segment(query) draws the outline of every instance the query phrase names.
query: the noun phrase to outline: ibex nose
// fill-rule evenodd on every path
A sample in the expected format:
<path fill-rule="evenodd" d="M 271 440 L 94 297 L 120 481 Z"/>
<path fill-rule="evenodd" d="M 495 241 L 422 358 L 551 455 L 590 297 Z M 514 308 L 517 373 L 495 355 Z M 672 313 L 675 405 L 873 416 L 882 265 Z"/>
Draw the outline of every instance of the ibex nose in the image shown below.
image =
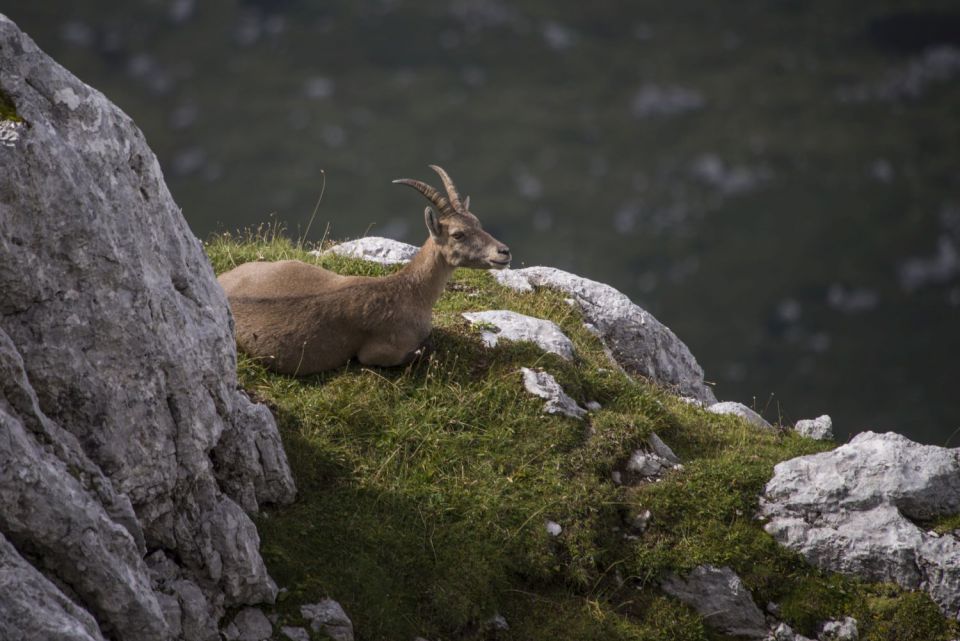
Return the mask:
<path fill-rule="evenodd" d="M 500 245 L 497 250 L 499 254 L 505 256 L 509 256 L 510 252 L 509 248 L 505 245 Z"/>

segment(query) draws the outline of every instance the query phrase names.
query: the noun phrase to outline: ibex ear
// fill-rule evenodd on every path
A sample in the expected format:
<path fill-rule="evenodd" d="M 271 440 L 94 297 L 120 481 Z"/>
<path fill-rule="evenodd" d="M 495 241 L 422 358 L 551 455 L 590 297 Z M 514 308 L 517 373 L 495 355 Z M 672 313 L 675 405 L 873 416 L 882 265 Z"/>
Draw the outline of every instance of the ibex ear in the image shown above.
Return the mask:
<path fill-rule="evenodd" d="M 469 212 L 470 210 L 470 197 L 468 196 L 467 195 L 463 202 L 463 209 Z"/>
<path fill-rule="evenodd" d="M 442 232 L 442 227 L 438 217 L 433 208 L 427 206 L 424 212 L 425 222 L 430 235 L 435 238 L 440 236 Z"/>

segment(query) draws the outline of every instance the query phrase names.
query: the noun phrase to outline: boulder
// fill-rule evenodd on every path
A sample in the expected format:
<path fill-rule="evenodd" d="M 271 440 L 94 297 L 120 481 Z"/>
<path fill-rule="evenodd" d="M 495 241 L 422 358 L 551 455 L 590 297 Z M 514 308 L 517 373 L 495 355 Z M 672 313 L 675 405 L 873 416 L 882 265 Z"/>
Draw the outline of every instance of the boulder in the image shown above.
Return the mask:
<path fill-rule="evenodd" d="M 358 239 L 340 243 L 323 252 L 316 250 L 310 253 L 314 255 L 320 255 L 327 252 L 339 255 L 362 259 L 387 265 L 408 263 L 418 251 L 419 247 L 382 237 L 365 237 Z"/>
<path fill-rule="evenodd" d="M 549 414 L 558 414 L 582 420 L 588 412 L 581 407 L 569 396 L 565 392 L 553 376 L 543 371 L 536 371 L 522 366 L 523 385 L 527 392 L 546 400 L 543 411 Z"/>
<path fill-rule="evenodd" d="M 707 411 L 720 415 L 734 415 L 757 427 L 766 428 L 773 427 L 755 411 L 743 404 L 738 402 L 727 401 L 712 404 L 707 407 Z"/>
<path fill-rule="evenodd" d="M 551 267 L 532 267 L 518 270 L 502 270 L 491 273 L 502 285 L 521 291 L 530 291 L 535 287 L 549 287 L 560 290 L 570 295 L 582 312 L 586 321 L 596 329 L 615 362 L 629 372 L 643 376 L 682 395 L 708 403 L 716 402 L 713 392 L 705 383 L 703 371 L 685 344 L 655 318 L 613 287 Z"/>
<path fill-rule="evenodd" d="M 41 52 L 7 17 L 0 15 L 0 88 L 24 122 L 0 150 L 0 383 L 0 419 L 8 436 L 0 445 L 0 531 L 11 545 L 45 570 L 54 585 L 119 640 L 217 638 L 215 623 L 226 607 L 274 600 L 276 589 L 259 556 L 257 531 L 242 507 L 253 512 L 262 503 L 292 501 L 294 485 L 273 419 L 237 389 L 235 347 L 229 308 L 200 244 L 192 234 L 166 188 L 156 159 L 130 117 Z M 158 549 L 169 550 L 178 561 L 181 577 L 160 585 L 144 562 L 144 555 Z M 32 614 L 36 619 L 61 617 L 52 600 Z M 32 623 L 26 618 L 16 623 L 27 631 Z M 13 598 L 4 590 L 0 602 Z"/>
<path fill-rule="evenodd" d="M 718 567 L 704 565 L 696 568 L 686 576 L 671 575 L 662 581 L 661 586 L 666 593 L 694 608 L 703 618 L 708 625 L 726 634 L 756 639 L 761 639 L 768 635 L 764 616 L 753 600 L 752 596 L 735 572 L 728 567 Z"/>
<path fill-rule="evenodd" d="M 832 423 L 832 418 L 828 415 L 822 415 L 814 419 L 810 419 L 800 420 L 796 422 L 793 429 L 798 433 L 806 437 L 819 440 L 829 440 L 833 438 Z"/>
<path fill-rule="evenodd" d="M 321 632 L 329 637 L 334 641 L 354 641 L 353 624 L 339 603 L 332 599 L 327 598 L 315 604 L 302 605 L 300 609 L 302 617 L 310 621 L 310 627 L 316 632 Z"/>
<path fill-rule="evenodd" d="M 934 519 L 960 513 L 960 450 L 914 443 L 900 434 L 864 432 L 833 451 L 795 458 L 778 464 L 760 502 L 761 515 L 768 519 L 765 529 L 780 543 L 802 554 L 810 563 L 823 569 L 856 575 L 868 581 L 894 582 L 907 589 L 925 589 L 947 617 L 956 618 L 960 612 L 960 543 L 954 535 L 929 533 L 922 525 Z"/>
<path fill-rule="evenodd" d="M 273 627 L 263 611 L 258 608 L 243 608 L 223 631 L 223 635 L 227 641 L 266 641 L 271 638 Z"/>
<path fill-rule="evenodd" d="M 819 641 L 857 641 L 859 638 L 858 623 L 856 619 L 848 616 L 840 620 L 832 620 L 824 623 L 818 636 Z"/>
<path fill-rule="evenodd" d="M 573 360 L 574 348 L 572 343 L 556 324 L 551 321 L 537 318 L 506 310 L 490 310 L 486 311 L 464 313 L 461 315 L 471 323 L 495 328 L 496 332 L 485 328 L 481 335 L 485 344 L 490 347 L 496 346 L 500 339 L 532 342 L 545 351 L 556 354 L 567 360 Z"/>

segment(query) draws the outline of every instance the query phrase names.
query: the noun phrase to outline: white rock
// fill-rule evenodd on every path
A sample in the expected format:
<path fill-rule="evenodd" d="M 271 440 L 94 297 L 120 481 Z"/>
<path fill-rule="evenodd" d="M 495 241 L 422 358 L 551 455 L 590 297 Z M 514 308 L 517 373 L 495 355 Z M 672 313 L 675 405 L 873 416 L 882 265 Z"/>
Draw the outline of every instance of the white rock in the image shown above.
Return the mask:
<path fill-rule="evenodd" d="M 509 268 L 493 272 L 495 279 L 502 285 L 520 292 L 532 292 L 534 289 L 523 272 L 523 270 L 513 270 Z"/>
<path fill-rule="evenodd" d="M 560 535 L 562 532 L 562 526 L 554 521 L 548 520 L 545 524 L 545 528 L 550 535 L 555 537 Z"/>
<path fill-rule="evenodd" d="M 758 427 L 767 428 L 773 427 L 756 412 L 739 402 L 734 402 L 728 401 L 724 402 L 715 403 L 707 407 L 707 411 L 720 415 L 734 415 L 743 419 L 749 423 Z"/>
<path fill-rule="evenodd" d="M 237 641 L 264 641 L 270 638 L 272 634 L 272 625 L 265 615 L 260 609 L 247 607 L 240 611 L 224 631 L 225 636 L 229 639 Z"/>
<path fill-rule="evenodd" d="M 819 440 L 828 440 L 833 438 L 832 423 L 832 418 L 828 415 L 822 415 L 814 419 L 806 419 L 797 421 L 794 427 L 795 431 L 804 436 Z"/>
<path fill-rule="evenodd" d="M 313 255 L 321 255 L 328 252 L 339 255 L 362 259 L 386 265 L 401 264 L 409 262 L 418 251 L 418 247 L 387 238 L 371 236 L 341 243 L 332 247 L 324 252 L 317 250 L 309 252 Z"/>
<path fill-rule="evenodd" d="M 631 522 L 630 526 L 633 531 L 637 533 L 641 533 L 645 531 L 652 516 L 651 510 L 644 510 L 636 516 L 634 518 Z"/>
<path fill-rule="evenodd" d="M 334 641 L 353 641 L 354 636 L 352 623 L 339 603 L 328 598 L 314 604 L 300 606 L 301 615 L 310 621 L 310 628 L 317 632 L 322 632 L 328 636 Z"/>
<path fill-rule="evenodd" d="M 585 405 L 586 409 L 591 412 L 595 412 L 601 410 L 603 406 L 599 402 L 595 401 L 588 401 Z"/>
<path fill-rule="evenodd" d="M 761 515 L 769 519 L 765 528 L 778 542 L 802 554 L 810 563 L 823 569 L 857 575 L 868 581 L 891 581 L 909 589 L 925 589 L 948 617 L 960 615 L 960 542 L 952 536 L 932 537 L 913 522 L 960 513 L 960 450 L 917 444 L 898 434 L 865 432 L 831 452 L 795 458 L 777 465 L 760 503 Z"/>
<path fill-rule="evenodd" d="M 547 401 L 544 405 L 544 411 L 549 414 L 561 414 L 573 418 L 582 419 L 588 412 L 581 407 L 570 397 L 565 392 L 553 376 L 546 372 L 537 371 L 524 367 L 521 369 L 524 387 L 528 392 Z"/>
<path fill-rule="evenodd" d="M 774 628 L 766 638 L 765 641 L 811 641 L 809 638 L 794 632 L 790 626 L 781 622 Z"/>
<path fill-rule="evenodd" d="M 301 627 L 284 626 L 280 629 L 282 634 L 292 641 L 310 641 L 310 636 L 308 631 Z"/>
<path fill-rule="evenodd" d="M 499 329 L 498 333 L 483 331 L 482 336 L 483 342 L 492 348 L 501 339 L 533 342 L 545 351 L 556 354 L 567 360 L 573 360 L 574 348 L 572 343 L 556 324 L 551 321 L 532 317 L 506 310 L 484 311 L 463 313 L 462 316 L 472 323 L 493 325 Z"/>
<path fill-rule="evenodd" d="M 753 600 L 752 596 L 732 569 L 725 567 L 720 568 L 708 565 L 703 565 L 696 568 L 686 576 L 671 575 L 664 579 L 661 586 L 666 593 L 693 607 L 703 618 L 708 625 L 726 634 L 742 636 L 754 639 L 763 639 L 767 633 L 764 616 Z"/>
<path fill-rule="evenodd" d="M 517 290 L 528 291 L 533 287 L 551 287 L 569 294 L 577 303 L 587 323 L 595 327 L 614 360 L 627 371 L 646 377 L 659 384 L 677 390 L 680 394 L 713 404 L 716 400 L 711 389 L 705 385 L 703 371 L 687 347 L 665 326 L 613 287 L 560 270 L 548 267 L 531 267 L 519 270 L 504 270 L 493 272 L 493 276 L 503 285 Z"/>
<path fill-rule="evenodd" d="M 858 626 L 857 620 L 852 617 L 845 617 L 841 620 L 832 620 L 824 623 L 818 636 L 819 641 L 857 641 L 859 637 Z"/>

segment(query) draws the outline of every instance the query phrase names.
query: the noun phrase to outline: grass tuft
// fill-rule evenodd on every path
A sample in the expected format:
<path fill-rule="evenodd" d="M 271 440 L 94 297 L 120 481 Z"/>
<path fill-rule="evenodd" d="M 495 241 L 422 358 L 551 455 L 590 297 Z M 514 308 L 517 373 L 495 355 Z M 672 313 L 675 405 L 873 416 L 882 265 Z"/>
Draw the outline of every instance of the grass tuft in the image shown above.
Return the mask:
<path fill-rule="evenodd" d="M 281 625 L 303 625 L 298 607 L 329 595 L 344 604 L 360 640 L 455 639 L 718 640 L 693 610 L 662 594 L 657 586 L 666 573 L 686 571 L 702 563 L 732 566 L 752 591 L 758 604 L 780 603 L 782 620 L 811 637 L 823 621 L 851 614 L 859 619 L 864 639 L 933 640 L 957 635 L 957 625 L 946 621 L 925 594 L 862 584 L 850 578 L 819 572 L 771 540 L 754 517 L 759 495 L 778 461 L 833 447 L 786 431 L 756 429 L 735 418 L 709 414 L 611 366 L 598 339 L 585 329 L 579 312 L 554 290 L 520 293 L 500 287 L 486 272 L 458 270 L 435 309 L 431 353 L 404 368 L 384 369 L 351 365 L 303 379 L 271 374 L 251 358 L 239 358 L 241 384 L 274 410 L 300 492 L 294 505 L 266 510 L 258 519 L 264 557 L 274 578 L 287 589 L 275 608 Z M 248 233 L 218 235 L 206 247 L 217 273 L 251 260 L 299 259 L 348 274 L 383 275 L 396 268 L 330 255 L 314 256 L 270 225 Z M 503 342 L 489 350 L 460 313 L 484 309 L 507 309 L 555 321 L 574 343 L 577 356 L 572 364 L 524 343 Z M 655 431 L 685 462 L 659 482 L 630 486 L 614 484 L 611 473 Z M 542 414 L 542 401 L 524 392 L 519 368 L 544 367 L 580 405 L 593 400 L 603 405 L 584 422 Z M 630 531 L 631 519 L 648 508 L 653 516 L 644 533 Z M 486 623 L 498 612 L 509 621 L 510 630 L 495 631 Z M 548 519 L 562 525 L 561 535 L 552 537 L 544 527 Z"/>

